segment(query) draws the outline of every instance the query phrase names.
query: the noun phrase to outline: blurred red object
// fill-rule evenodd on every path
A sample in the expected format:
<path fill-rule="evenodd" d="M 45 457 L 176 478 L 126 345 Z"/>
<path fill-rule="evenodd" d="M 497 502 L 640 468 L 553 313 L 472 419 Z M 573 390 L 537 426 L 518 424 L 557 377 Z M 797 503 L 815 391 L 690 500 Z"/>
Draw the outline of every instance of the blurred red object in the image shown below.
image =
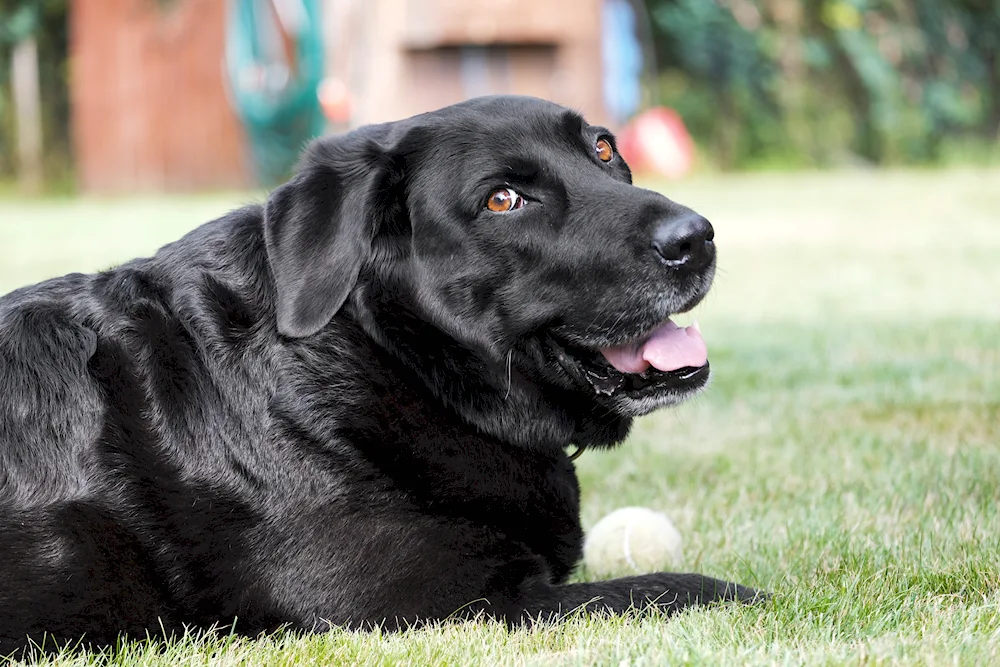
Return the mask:
<path fill-rule="evenodd" d="M 651 173 L 673 179 L 685 175 L 692 167 L 695 149 L 694 143 L 681 118 L 673 109 L 657 107 L 648 110 L 633 118 L 617 136 L 617 148 L 634 173 Z"/>
<path fill-rule="evenodd" d="M 320 84 L 318 91 L 319 100 L 324 114 L 331 123 L 338 124 L 346 124 L 351 120 L 352 102 L 350 92 L 345 84 L 341 80 L 331 77 L 323 80 Z"/>

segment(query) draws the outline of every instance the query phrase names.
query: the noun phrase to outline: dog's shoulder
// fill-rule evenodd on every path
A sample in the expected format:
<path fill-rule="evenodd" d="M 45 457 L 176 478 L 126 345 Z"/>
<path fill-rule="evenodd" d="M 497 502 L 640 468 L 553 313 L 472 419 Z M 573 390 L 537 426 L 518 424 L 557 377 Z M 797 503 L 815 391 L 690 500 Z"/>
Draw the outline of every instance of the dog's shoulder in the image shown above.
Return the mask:
<path fill-rule="evenodd" d="M 80 295 L 85 294 L 93 277 L 80 274 L 72 274 L 18 290 L 0 298 L 0 354 L 4 362 L 0 367 L 0 392 L 7 400 L 0 404 L 7 409 L 20 405 L 34 409 L 50 409 L 55 405 L 44 405 L 44 401 L 65 398 L 66 386 L 73 377 L 84 375 L 86 362 L 97 348 L 97 334 L 78 317 Z"/>
<path fill-rule="evenodd" d="M 68 495 L 80 482 L 79 443 L 94 439 L 99 428 L 101 401 L 87 372 L 87 363 L 97 348 L 98 335 L 73 313 L 76 295 L 85 292 L 92 277 L 73 274 L 14 292 L 0 299 L 0 460 L 0 479 L 4 504 L 29 505 L 44 497 Z"/>
<path fill-rule="evenodd" d="M 251 293 L 267 266 L 260 229 L 260 207 L 245 207 L 202 226 L 148 258 L 141 258 L 97 274 L 71 274 L 19 289 L 0 297 L 0 478 L 4 487 L 2 500 L 11 501 L 11 495 L 29 491 L 32 496 L 65 484 L 89 464 L 84 459 L 106 425 L 109 405 L 119 399 L 111 391 L 129 375 L 135 391 L 143 395 L 141 378 L 169 367 L 175 375 L 186 368 L 198 379 L 207 372 L 195 363 L 204 346 L 201 338 L 212 333 L 224 348 L 234 341 L 222 339 L 237 327 L 252 330 L 258 314 L 237 312 L 255 300 Z M 152 397 L 170 409 L 194 384 L 152 383 L 173 390 L 173 395 Z M 211 313 L 206 304 L 217 304 Z"/>

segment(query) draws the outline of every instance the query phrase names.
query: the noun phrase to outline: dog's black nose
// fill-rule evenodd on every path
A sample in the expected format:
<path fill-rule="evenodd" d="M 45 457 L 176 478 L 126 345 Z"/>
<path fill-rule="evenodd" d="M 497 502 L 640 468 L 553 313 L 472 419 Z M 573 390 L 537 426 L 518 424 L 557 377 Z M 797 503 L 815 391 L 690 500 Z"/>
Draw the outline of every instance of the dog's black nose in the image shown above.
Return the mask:
<path fill-rule="evenodd" d="M 653 247 L 662 259 L 670 266 L 694 270 L 702 268 L 711 262 L 714 256 L 714 229 L 706 218 L 691 212 L 661 222 L 655 230 L 653 238 Z"/>

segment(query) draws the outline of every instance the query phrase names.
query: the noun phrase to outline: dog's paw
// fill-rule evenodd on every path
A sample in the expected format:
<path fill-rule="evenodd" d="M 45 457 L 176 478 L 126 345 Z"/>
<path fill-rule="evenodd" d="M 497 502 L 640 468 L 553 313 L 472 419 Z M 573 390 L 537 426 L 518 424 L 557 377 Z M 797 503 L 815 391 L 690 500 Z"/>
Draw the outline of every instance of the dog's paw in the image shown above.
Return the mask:
<path fill-rule="evenodd" d="M 761 604 L 771 599 L 771 593 L 746 586 L 716 579 L 711 591 L 703 594 L 702 601 L 707 603 L 716 602 L 739 602 L 743 604 Z"/>
<path fill-rule="evenodd" d="M 735 583 L 704 577 L 699 598 L 699 602 L 706 604 L 718 602 L 737 602 L 745 604 L 759 604 L 767 602 L 772 596 L 768 592 Z"/>

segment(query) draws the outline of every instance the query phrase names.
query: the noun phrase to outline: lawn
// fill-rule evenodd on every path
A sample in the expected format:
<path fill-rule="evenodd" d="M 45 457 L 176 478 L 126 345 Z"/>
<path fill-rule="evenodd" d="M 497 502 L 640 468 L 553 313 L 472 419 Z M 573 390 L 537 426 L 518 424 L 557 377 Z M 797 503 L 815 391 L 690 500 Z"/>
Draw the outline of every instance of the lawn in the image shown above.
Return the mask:
<path fill-rule="evenodd" d="M 694 611 L 669 619 L 648 615 L 612 621 L 577 618 L 560 626 L 510 632 L 495 624 L 459 623 L 393 635 L 335 632 L 320 637 L 188 638 L 165 647 L 134 643 L 109 654 L 57 658 L 44 664 L 274 664 L 638 665 L 853 664 L 1000 664 L 1000 171 L 858 173 L 705 177 L 663 187 L 668 194 L 707 215 L 716 226 L 721 268 L 713 293 L 695 312 L 709 345 L 715 378 L 710 390 L 691 404 L 645 418 L 625 445 L 612 453 L 586 452 L 578 461 L 587 527 L 616 506 L 638 504 L 668 512 L 685 538 L 683 568 L 757 585 L 775 593 L 772 602 L 753 608 L 723 607 Z M 97 269 L 145 252 L 249 196 L 122 200 L 0 201 L 0 292 L 61 272 Z"/>

